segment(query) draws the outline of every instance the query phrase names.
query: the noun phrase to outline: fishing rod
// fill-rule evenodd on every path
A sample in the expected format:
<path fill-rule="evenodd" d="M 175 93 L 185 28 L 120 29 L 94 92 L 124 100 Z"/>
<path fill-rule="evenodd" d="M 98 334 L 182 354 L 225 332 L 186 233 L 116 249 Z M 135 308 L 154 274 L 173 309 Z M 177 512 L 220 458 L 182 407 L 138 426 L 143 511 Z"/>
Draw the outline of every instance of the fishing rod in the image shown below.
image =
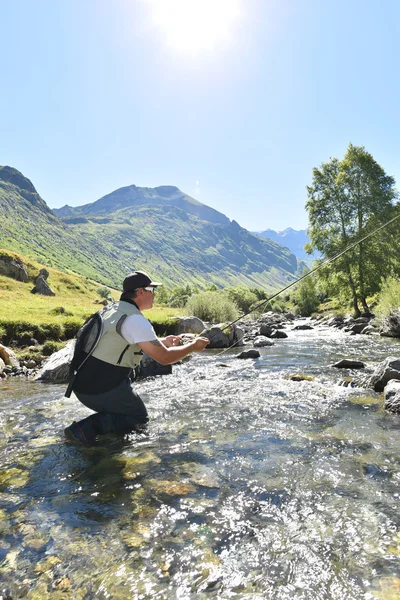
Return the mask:
<path fill-rule="evenodd" d="M 390 224 L 399 218 L 400 214 L 399 214 L 360 239 L 350 245 L 332 257 L 325 260 L 307 273 L 286 286 L 271 296 L 237 318 L 221 329 L 221 331 L 224 331 L 245 317 L 263 306 L 284 292 L 298 283 L 316 272 L 320 269 L 335 261 L 341 256 L 376 233 Z M 202 335 L 208 330 L 206 329 L 199 335 Z"/>

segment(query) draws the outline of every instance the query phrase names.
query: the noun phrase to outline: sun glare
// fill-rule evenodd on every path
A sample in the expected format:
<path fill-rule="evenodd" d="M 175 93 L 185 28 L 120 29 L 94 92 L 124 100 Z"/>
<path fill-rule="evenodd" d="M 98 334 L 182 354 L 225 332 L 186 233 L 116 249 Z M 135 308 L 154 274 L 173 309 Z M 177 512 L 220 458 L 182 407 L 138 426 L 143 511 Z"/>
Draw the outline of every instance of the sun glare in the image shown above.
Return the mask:
<path fill-rule="evenodd" d="M 198 54 L 204 51 L 216 50 L 219 46 L 229 44 L 232 38 L 232 26 L 239 16 L 238 0 L 147 0 L 151 7 L 153 21 L 155 25 L 166 37 L 168 45 L 178 50 L 194 54 Z"/>

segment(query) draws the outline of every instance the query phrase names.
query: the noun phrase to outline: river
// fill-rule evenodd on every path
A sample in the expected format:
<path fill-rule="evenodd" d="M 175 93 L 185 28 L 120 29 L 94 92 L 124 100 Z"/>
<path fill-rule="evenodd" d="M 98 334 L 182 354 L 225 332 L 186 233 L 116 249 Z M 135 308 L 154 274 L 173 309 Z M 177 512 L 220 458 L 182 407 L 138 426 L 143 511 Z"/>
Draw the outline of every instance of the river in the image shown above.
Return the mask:
<path fill-rule="evenodd" d="M 340 385 L 347 373 L 329 366 L 343 356 L 366 360 L 369 369 L 389 355 L 400 356 L 399 341 L 371 336 L 349 336 L 338 330 L 321 328 L 310 331 L 289 331 L 289 338 L 263 349 L 258 360 L 238 360 L 234 349 L 222 354 L 210 349 L 173 369 L 173 374 L 136 383 L 148 409 L 151 422 L 147 432 L 102 440 L 90 449 L 66 444 L 61 431 L 73 420 L 89 413 L 75 398 L 63 399 L 64 387 L 11 378 L 0 384 L 1 471 L 0 476 L 0 599 L 92 600 L 237 598 L 285 600 L 392 600 L 400 598 L 400 536 L 399 532 L 400 456 L 400 417 L 384 412 L 382 397 L 370 390 Z M 310 380 L 292 381 L 287 377 L 297 373 L 309 375 Z"/>

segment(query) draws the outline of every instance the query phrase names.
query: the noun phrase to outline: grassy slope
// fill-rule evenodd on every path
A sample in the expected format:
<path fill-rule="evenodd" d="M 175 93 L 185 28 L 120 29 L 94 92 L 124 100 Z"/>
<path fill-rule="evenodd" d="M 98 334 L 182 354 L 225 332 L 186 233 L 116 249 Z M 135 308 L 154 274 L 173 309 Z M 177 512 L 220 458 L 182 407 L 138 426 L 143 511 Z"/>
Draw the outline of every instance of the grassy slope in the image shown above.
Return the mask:
<path fill-rule="evenodd" d="M 51 268 L 46 267 L 50 274 L 47 281 L 57 296 L 49 297 L 31 293 L 34 281 L 43 265 L 11 252 L 0 250 L 0 253 L 21 258 L 27 267 L 30 280 L 26 283 L 19 282 L 11 278 L 0 275 L 0 342 L 7 344 L 25 333 L 29 334 L 33 337 L 41 336 L 47 339 L 68 339 L 73 337 L 76 331 L 87 317 L 101 308 L 97 301 L 101 300 L 97 292 L 99 284 L 81 276 L 66 274 Z M 145 314 L 156 324 L 162 324 L 167 322 L 168 318 L 179 313 L 178 309 L 169 309 L 155 308 Z M 116 300 L 119 296 L 119 291 L 111 289 L 111 294 Z M 58 314 L 60 306 L 67 311 L 63 314 Z"/>
<path fill-rule="evenodd" d="M 285 284 L 292 278 L 297 266 L 293 261 L 294 257 L 287 250 L 275 243 L 252 236 L 245 230 L 232 224 L 227 226 L 210 223 L 173 206 L 151 206 L 129 207 L 112 214 L 112 218 L 95 218 L 82 224 L 68 225 L 52 214 L 38 194 L 21 189 L 0 179 L 0 246 L 21 253 L 46 265 L 72 274 L 77 273 L 109 286 L 118 286 L 125 275 L 133 269 L 147 270 L 168 285 L 191 283 L 203 287 L 211 283 L 221 286 L 241 284 L 265 288 L 268 292 Z"/>

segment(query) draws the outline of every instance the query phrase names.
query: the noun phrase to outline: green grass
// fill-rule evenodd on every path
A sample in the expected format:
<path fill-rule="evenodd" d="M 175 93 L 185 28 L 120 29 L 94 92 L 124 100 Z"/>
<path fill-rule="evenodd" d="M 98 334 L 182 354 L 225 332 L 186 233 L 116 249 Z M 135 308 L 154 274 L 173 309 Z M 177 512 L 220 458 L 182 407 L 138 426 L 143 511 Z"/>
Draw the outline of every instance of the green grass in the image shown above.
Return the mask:
<path fill-rule="evenodd" d="M 0 249 L 0 255 L 19 258 L 26 264 L 30 280 L 26 283 L 22 283 L 11 278 L 0 275 L 0 342 L 6 345 L 25 338 L 35 338 L 41 343 L 49 340 L 60 341 L 73 338 L 86 318 L 101 308 L 99 291 L 99 283 L 77 275 L 69 274 L 47 267 L 49 274 L 48 283 L 57 296 L 43 296 L 31 293 L 35 279 L 43 265 L 18 254 Z M 146 312 L 146 316 L 153 322 L 156 329 L 162 333 L 167 332 L 171 329 L 171 318 L 175 317 L 182 311 L 163 307 L 156 307 Z M 120 294 L 118 290 L 110 289 L 111 297 L 118 299 Z"/>

